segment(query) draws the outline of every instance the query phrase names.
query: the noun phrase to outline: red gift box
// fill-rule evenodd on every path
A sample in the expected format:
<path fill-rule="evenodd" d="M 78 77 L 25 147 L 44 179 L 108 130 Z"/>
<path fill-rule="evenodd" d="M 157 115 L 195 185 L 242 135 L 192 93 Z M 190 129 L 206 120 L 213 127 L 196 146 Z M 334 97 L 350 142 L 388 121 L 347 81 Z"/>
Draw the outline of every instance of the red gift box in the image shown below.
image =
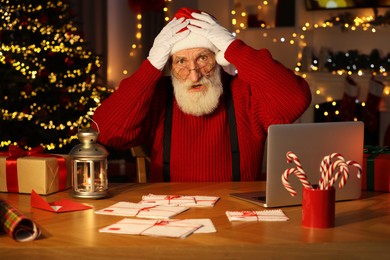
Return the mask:
<path fill-rule="evenodd" d="M 42 147 L 38 147 L 34 148 L 29 151 L 25 151 L 15 146 L 11 145 L 8 152 L 0 152 L 0 192 L 29 193 L 34 189 L 39 194 L 45 195 L 69 188 L 71 183 L 71 178 L 70 171 L 71 167 L 68 155 L 63 155 L 45 154 Z"/>
<path fill-rule="evenodd" d="M 387 153 L 376 152 L 372 152 L 368 151 L 368 153 L 364 154 L 363 163 L 362 186 L 363 190 L 373 191 L 377 191 L 390 192 L 390 154 L 387 149 Z"/>

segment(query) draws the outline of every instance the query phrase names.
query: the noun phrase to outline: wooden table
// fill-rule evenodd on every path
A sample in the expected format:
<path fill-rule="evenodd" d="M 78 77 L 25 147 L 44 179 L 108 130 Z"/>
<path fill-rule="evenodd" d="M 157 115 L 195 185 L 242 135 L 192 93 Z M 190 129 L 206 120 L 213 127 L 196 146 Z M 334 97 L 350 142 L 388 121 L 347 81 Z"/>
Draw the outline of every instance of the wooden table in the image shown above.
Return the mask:
<path fill-rule="evenodd" d="M 378 259 L 387 259 L 390 255 L 390 193 L 364 192 L 361 200 L 336 202 L 336 227 L 328 229 L 310 229 L 301 227 L 301 206 L 286 207 L 281 208 L 290 219 L 286 222 L 229 222 L 224 212 L 228 210 L 264 210 L 264 208 L 230 197 L 229 193 L 235 192 L 252 191 L 265 188 L 265 182 L 239 182 L 235 183 L 192 183 L 110 184 L 110 198 L 96 200 L 71 198 L 69 190 L 43 197 L 49 202 L 63 198 L 67 198 L 91 205 L 97 210 L 119 201 L 138 202 L 144 194 L 214 195 L 221 198 L 213 208 L 193 208 L 177 216 L 178 219 L 193 218 L 210 218 L 217 229 L 217 233 L 201 234 L 194 234 L 184 239 L 180 239 L 99 233 L 98 229 L 117 222 L 124 217 L 100 215 L 95 214 L 93 209 L 66 213 L 53 213 L 30 207 L 30 195 L 0 193 L 0 198 L 7 200 L 39 225 L 43 232 L 39 239 L 31 242 L 16 242 L 4 233 L 0 234 L 0 259 L 69 259 L 76 256 L 82 259 L 244 259 L 264 259 L 264 257 L 285 258 L 304 258 L 317 259 L 321 258 L 364 259 L 374 257 Z"/>

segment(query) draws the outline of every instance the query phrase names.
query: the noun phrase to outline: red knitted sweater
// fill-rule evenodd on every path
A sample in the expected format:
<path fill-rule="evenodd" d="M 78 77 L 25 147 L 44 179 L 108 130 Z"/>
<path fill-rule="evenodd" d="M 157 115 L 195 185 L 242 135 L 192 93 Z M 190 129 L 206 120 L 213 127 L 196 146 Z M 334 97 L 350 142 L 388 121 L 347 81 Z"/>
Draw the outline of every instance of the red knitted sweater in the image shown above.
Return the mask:
<path fill-rule="evenodd" d="M 231 82 L 230 86 L 232 94 L 234 102 L 237 127 L 237 132 L 240 154 L 240 172 L 242 181 L 251 181 L 259 179 L 261 173 L 264 144 L 266 139 L 268 126 L 272 124 L 292 123 L 301 116 L 311 102 L 311 94 L 307 82 L 273 59 L 267 49 L 255 50 L 239 40 L 235 40 L 225 52 L 225 58 L 237 67 L 238 73 Z M 142 144 L 146 145 L 151 152 L 151 164 L 149 181 L 162 181 L 163 138 L 167 87 L 169 78 L 162 76 L 162 72 L 156 69 L 146 59 L 135 73 L 121 82 L 119 88 L 95 110 L 94 119 L 99 126 L 100 133 L 99 140 L 102 144 L 120 149 L 125 149 Z M 171 164 L 170 169 L 171 181 L 232 181 L 230 138 L 225 101 L 222 96 L 220 104 L 216 111 L 209 115 L 197 117 L 185 114 L 179 109 L 175 101 L 173 105 L 171 155 Z"/>

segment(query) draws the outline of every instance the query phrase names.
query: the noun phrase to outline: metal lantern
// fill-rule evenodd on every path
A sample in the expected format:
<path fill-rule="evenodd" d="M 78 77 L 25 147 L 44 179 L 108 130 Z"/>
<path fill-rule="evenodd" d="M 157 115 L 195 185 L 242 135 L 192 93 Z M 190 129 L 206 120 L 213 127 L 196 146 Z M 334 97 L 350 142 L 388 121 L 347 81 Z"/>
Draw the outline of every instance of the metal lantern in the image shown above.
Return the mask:
<path fill-rule="evenodd" d="M 101 145 L 97 143 L 98 132 L 90 128 L 80 129 L 78 133 L 79 144 L 72 148 L 69 154 L 72 164 L 72 180 L 73 196 L 81 198 L 90 198 L 95 199 L 102 198 L 108 195 L 107 161 L 108 153 L 106 149 Z"/>

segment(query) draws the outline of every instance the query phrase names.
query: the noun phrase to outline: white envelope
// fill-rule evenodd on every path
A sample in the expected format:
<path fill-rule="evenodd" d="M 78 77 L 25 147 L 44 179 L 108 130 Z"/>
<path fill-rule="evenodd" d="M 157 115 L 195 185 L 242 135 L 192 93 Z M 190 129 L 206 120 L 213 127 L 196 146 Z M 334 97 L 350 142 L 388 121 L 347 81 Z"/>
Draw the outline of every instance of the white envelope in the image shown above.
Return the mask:
<path fill-rule="evenodd" d="M 230 222 L 231 221 L 285 221 L 289 220 L 289 219 L 280 208 L 276 210 L 272 210 L 254 211 L 226 211 L 226 214 Z"/>
<path fill-rule="evenodd" d="M 141 204 L 154 205 L 165 205 L 176 206 L 199 207 L 213 207 L 220 197 L 210 196 L 197 196 L 175 195 L 161 195 L 149 194 L 142 196 Z"/>
<path fill-rule="evenodd" d="M 134 217 L 144 218 L 161 219 L 167 219 L 177 215 L 189 209 L 188 207 L 182 207 L 176 206 L 178 207 L 155 205 L 150 205 L 150 206 L 137 203 L 127 202 L 118 202 L 108 207 L 95 211 L 96 214 L 112 215 Z"/>
<path fill-rule="evenodd" d="M 193 223 L 187 223 L 179 221 L 165 220 L 158 220 L 136 219 L 125 218 L 116 223 L 103 228 L 99 229 L 99 232 L 112 233 L 122 234 L 141 235 L 162 237 L 179 238 L 186 238 L 197 230 L 202 227 L 202 225 Z"/>

